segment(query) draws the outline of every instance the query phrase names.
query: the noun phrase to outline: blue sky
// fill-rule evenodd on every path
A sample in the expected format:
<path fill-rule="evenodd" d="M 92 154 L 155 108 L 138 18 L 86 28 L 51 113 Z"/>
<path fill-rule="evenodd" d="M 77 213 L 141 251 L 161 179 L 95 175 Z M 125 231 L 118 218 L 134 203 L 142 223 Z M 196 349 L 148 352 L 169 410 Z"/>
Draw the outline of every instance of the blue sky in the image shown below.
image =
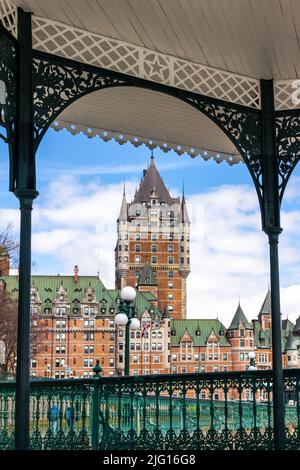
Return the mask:
<path fill-rule="evenodd" d="M 80 274 L 96 274 L 98 270 L 102 279 L 108 287 L 113 287 L 113 250 L 116 238 L 116 220 L 120 206 L 124 177 L 129 201 L 149 160 L 150 150 L 144 146 L 135 148 L 129 144 L 120 145 L 113 141 L 106 143 L 97 138 L 89 139 L 81 134 L 73 136 L 66 131 L 55 132 L 49 129 L 40 147 L 37 156 L 37 189 L 41 193 L 35 203 L 33 222 L 33 272 L 44 274 L 71 273 L 75 264 L 79 264 Z M 268 248 L 266 236 L 261 232 L 259 208 L 253 184 L 245 165 L 241 164 L 230 166 L 225 163 L 218 164 L 213 161 L 205 161 L 199 157 L 193 159 L 186 155 L 178 156 L 172 151 L 165 153 L 158 149 L 154 151 L 156 164 L 172 194 L 180 194 L 184 183 L 192 223 L 191 252 L 191 274 L 188 280 L 188 312 L 190 317 L 219 317 L 226 325 L 234 312 L 239 297 L 248 319 L 256 316 L 268 286 Z M 281 236 L 282 311 L 294 320 L 300 312 L 299 245 L 300 223 L 299 191 L 300 170 L 296 169 L 289 186 L 283 206 L 283 225 L 286 229 Z M 0 228 L 12 221 L 18 237 L 18 200 L 7 191 L 8 158 L 6 146 L 0 142 L 0 198 Z"/>

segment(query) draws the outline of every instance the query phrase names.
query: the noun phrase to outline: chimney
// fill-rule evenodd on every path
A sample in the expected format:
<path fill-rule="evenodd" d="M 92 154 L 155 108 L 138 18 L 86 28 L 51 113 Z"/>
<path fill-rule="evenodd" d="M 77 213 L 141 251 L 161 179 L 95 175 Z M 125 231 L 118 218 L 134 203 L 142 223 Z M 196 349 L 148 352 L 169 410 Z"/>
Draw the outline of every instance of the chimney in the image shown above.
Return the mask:
<path fill-rule="evenodd" d="M 74 268 L 74 282 L 76 283 L 78 281 L 78 277 L 80 276 L 78 276 L 79 270 L 78 265 L 75 265 Z"/>

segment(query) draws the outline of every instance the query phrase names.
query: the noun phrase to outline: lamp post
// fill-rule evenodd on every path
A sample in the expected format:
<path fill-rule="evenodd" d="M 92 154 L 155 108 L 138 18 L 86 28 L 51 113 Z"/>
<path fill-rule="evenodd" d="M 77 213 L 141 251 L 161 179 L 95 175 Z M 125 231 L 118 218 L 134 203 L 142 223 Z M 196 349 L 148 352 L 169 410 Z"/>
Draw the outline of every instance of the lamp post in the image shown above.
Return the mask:
<path fill-rule="evenodd" d="M 255 358 L 256 356 L 254 351 L 251 351 L 249 354 L 250 364 L 248 370 L 257 370 L 256 364 L 255 362 Z"/>
<path fill-rule="evenodd" d="M 136 313 L 133 306 L 133 302 L 136 296 L 136 292 L 134 288 L 130 286 L 127 286 L 122 289 L 120 294 L 121 302 L 118 313 L 115 317 L 115 322 L 116 326 L 125 326 L 125 364 L 124 375 L 129 375 L 130 371 L 130 330 L 136 330 L 140 329 L 140 320 L 136 317 Z"/>

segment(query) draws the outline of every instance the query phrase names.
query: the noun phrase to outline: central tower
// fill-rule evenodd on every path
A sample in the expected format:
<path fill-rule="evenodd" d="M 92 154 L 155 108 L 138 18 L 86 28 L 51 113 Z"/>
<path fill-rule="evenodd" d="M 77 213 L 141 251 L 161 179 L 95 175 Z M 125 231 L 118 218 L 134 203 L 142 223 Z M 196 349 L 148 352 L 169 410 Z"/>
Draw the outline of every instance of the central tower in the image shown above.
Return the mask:
<path fill-rule="evenodd" d="M 158 307 L 172 318 L 177 319 L 186 319 L 186 280 L 190 270 L 190 256 L 189 247 L 190 225 L 184 194 L 180 197 L 172 198 L 156 167 L 153 155 L 149 166 L 143 173 L 143 177 L 131 203 L 127 203 L 124 189 L 119 217 L 117 221 L 118 231 L 118 240 L 115 251 L 116 283 L 116 288 L 120 289 L 126 285 L 131 285 L 141 291 L 150 292 L 157 300 Z"/>

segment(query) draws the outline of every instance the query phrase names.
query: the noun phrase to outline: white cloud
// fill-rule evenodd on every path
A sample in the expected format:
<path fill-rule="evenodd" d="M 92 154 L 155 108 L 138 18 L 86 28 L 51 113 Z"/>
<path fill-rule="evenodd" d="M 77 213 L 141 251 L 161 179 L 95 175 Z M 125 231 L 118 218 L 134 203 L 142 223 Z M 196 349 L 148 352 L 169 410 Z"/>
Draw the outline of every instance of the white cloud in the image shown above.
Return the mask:
<path fill-rule="evenodd" d="M 187 197 L 187 201 L 191 220 L 191 273 L 187 281 L 188 289 L 188 317 L 214 318 L 218 316 L 228 326 L 237 306 L 239 297 L 246 316 L 250 319 L 256 317 L 265 295 L 269 282 L 269 265 L 267 236 L 261 231 L 260 215 L 256 195 L 251 186 L 245 185 L 223 185 L 212 189 L 204 194 L 198 194 Z M 56 179 L 35 203 L 33 214 L 33 260 L 37 260 L 38 270 L 41 274 L 56 274 L 58 265 L 62 274 L 72 273 L 74 264 L 79 264 L 80 274 L 95 274 L 98 270 L 103 281 L 109 288 L 114 286 L 114 251 L 116 240 L 116 221 L 120 207 L 123 187 L 123 183 L 106 185 L 93 182 L 88 185 L 82 185 L 79 179 L 73 174 Z M 300 283 L 299 276 L 300 248 L 298 239 L 293 236 L 300 231 L 300 212 L 294 204 L 292 210 L 285 210 L 282 217 L 283 224 L 286 228 L 281 238 L 280 251 L 282 291 L 282 311 L 294 320 L 300 312 Z M 19 210 L 0 210 L 2 226 L 13 219 L 16 230 L 18 226 Z M 129 200 L 133 196 L 138 181 L 130 181 L 125 184 Z M 293 187 L 288 196 L 289 201 L 296 201 L 300 191 Z M 55 268 L 51 269 L 51 260 L 55 260 Z"/>

